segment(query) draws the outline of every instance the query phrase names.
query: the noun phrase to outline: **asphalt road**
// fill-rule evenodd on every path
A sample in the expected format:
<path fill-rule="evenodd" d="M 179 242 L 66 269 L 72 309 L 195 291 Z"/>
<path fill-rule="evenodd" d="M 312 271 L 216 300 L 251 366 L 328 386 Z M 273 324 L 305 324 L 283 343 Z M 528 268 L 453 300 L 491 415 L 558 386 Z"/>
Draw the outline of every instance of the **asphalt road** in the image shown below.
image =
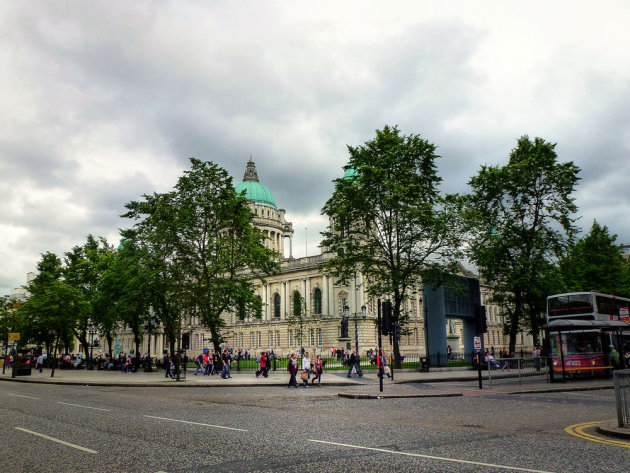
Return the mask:
<path fill-rule="evenodd" d="M 276 387 L 186 389 L 66 386 L 2 383 L 0 389 L 3 411 L 0 424 L 4 436 L 0 446 L 0 472 L 256 472 L 260 471 L 309 472 L 490 472 L 630 472 L 630 447 L 590 441 L 571 435 L 563 430 L 570 425 L 616 418 L 613 390 L 548 394 L 492 395 L 481 392 L 462 397 L 358 400 L 337 398 L 337 387 L 291 389 Z M 417 385 L 418 390 L 432 389 L 430 385 Z"/>

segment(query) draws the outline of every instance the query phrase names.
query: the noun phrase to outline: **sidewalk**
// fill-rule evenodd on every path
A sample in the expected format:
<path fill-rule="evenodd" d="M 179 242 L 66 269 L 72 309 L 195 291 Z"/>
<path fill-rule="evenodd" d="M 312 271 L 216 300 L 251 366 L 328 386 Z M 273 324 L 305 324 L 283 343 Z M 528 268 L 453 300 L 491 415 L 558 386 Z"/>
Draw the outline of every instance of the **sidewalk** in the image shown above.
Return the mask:
<path fill-rule="evenodd" d="M 519 394 L 541 392 L 556 392 L 613 389 L 612 379 L 599 379 L 576 381 L 565 383 L 548 383 L 545 377 L 526 379 L 520 385 L 514 379 L 488 387 L 487 379 L 483 381 L 483 390 L 479 390 L 477 372 L 472 370 L 450 369 L 445 370 L 435 369 L 427 373 L 409 370 L 395 370 L 395 381 L 385 378 L 383 394 L 379 390 L 379 381 L 376 372 L 365 370 L 363 377 L 346 378 L 346 371 L 325 371 L 322 380 L 322 385 L 345 388 L 338 395 L 348 397 L 421 397 L 504 394 Z M 11 377 L 11 371 L 7 369 L 4 375 L 0 373 L 0 381 L 67 385 L 100 386 L 197 388 L 210 387 L 254 387 L 287 386 L 289 377 L 285 371 L 269 371 L 269 378 L 257 378 L 253 372 L 242 372 L 232 371 L 232 379 L 224 379 L 217 375 L 213 376 L 193 375 L 193 370 L 188 369 L 186 379 L 178 381 L 166 378 L 164 371 L 152 372 L 122 373 L 118 371 L 80 370 L 56 370 L 53 379 L 48 368 L 42 374 L 33 369 L 30 376 Z"/>

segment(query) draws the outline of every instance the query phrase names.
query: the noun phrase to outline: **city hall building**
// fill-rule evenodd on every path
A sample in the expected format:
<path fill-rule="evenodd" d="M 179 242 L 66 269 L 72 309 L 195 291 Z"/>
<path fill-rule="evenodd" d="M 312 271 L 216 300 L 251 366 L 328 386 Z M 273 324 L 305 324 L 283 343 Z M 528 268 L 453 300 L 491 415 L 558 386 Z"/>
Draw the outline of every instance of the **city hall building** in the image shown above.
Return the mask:
<path fill-rule="evenodd" d="M 271 191 L 260 181 L 254 161 L 250 157 L 242 182 L 235 187 L 237 192 L 244 192 L 254 215 L 253 224 L 267 235 L 266 245 L 277 252 L 282 260 L 280 273 L 266 277 L 266 283 L 258 282 L 257 293 L 263 303 L 262 316 L 240 320 L 236 314 L 226 313 L 223 317 L 227 325 L 221 330 L 228 346 L 236 350 L 247 349 L 253 352 L 272 349 L 279 357 L 302 348 L 326 355 L 334 348 L 349 350 L 355 348 L 357 339 L 361 356 L 377 346 L 377 299 L 367 296 L 364 278 L 359 274 L 347 285 L 342 285 L 334 278 L 323 273 L 321 267 L 330 256 L 324 253 L 300 258 L 293 258 L 293 225 L 286 217 L 285 209 L 279 208 Z M 431 353 L 432 359 L 438 352 L 445 359 L 448 344 L 454 353 L 470 352 L 472 348 L 472 305 L 486 303 L 489 331 L 486 335 L 486 346 L 505 347 L 508 341 L 502 330 L 502 317 L 500 308 L 487 303 L 491 289 L 462 268 L 463 276 L 469 283 L 469 295 L 454 294 L 439 288 L 430 291 L 424 288 L 408 298 L 402 308 L 409 316 L 406 334 L 400 338 L 401 354 Z M 210 331 L 201 325 L 196 316 L 183 319 L 181 345 L 191 355 L 195 355 L 210 347 Z M 296 299 L 302 303 L 308 322 L 302 332 L 304 340 L 299 340 L 299 330 L 289 323 L 290 314 L 300 306 Z M 114 350 L 129 353 L 135 349 L 132 334 L 122 329 L 118 334 Z M 163 334 L 157 333 L 151 337 L 151 356 L 160 356 L 168 345 Z M 532 337 L 521 335 L 517 343 L 521 347 L 531 347 Z M 389 337 L 383 337 L 383 348 L 390 350 Z M 148 348 L 148 341 L 146 336 L 141 350 L 144 355 Z"/>

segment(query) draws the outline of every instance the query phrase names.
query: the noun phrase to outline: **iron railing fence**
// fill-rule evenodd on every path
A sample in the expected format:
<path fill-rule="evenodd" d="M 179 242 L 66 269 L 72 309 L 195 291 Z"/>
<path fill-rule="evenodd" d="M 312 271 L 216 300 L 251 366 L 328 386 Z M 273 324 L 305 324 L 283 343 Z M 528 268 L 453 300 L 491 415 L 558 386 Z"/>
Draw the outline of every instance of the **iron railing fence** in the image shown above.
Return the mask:
<path fill-rule="evenodd" d="M 517 382 L 521 384 L 525 378 L 540 377 L 547 377 L 547 363 L 544 357 L 538 358 L 510 358 L 487 361 L 488 385 L 490 386 L 502 383 L 510 383 Z"/>
<path fill-rule="evenodd" d="M 630 428 L 630 369 L 623 370 L 616 370 L 614 373 L 614 381 L 616 404 L 617 410 L 618 426 L 621 427 Z"/>

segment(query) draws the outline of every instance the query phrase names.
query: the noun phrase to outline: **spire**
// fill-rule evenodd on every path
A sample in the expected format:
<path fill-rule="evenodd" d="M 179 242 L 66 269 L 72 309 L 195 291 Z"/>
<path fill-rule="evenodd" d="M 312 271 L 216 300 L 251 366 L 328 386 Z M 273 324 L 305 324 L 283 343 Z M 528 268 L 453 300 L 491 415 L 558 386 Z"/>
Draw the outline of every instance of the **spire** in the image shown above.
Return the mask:
<path fill-rule="evenodd" d="M 259 181 L 256 169 L 255 164 L 251 155 L 250 156 L 243 179 L 244 182 L 248 181 L 259 182 Z"/>

